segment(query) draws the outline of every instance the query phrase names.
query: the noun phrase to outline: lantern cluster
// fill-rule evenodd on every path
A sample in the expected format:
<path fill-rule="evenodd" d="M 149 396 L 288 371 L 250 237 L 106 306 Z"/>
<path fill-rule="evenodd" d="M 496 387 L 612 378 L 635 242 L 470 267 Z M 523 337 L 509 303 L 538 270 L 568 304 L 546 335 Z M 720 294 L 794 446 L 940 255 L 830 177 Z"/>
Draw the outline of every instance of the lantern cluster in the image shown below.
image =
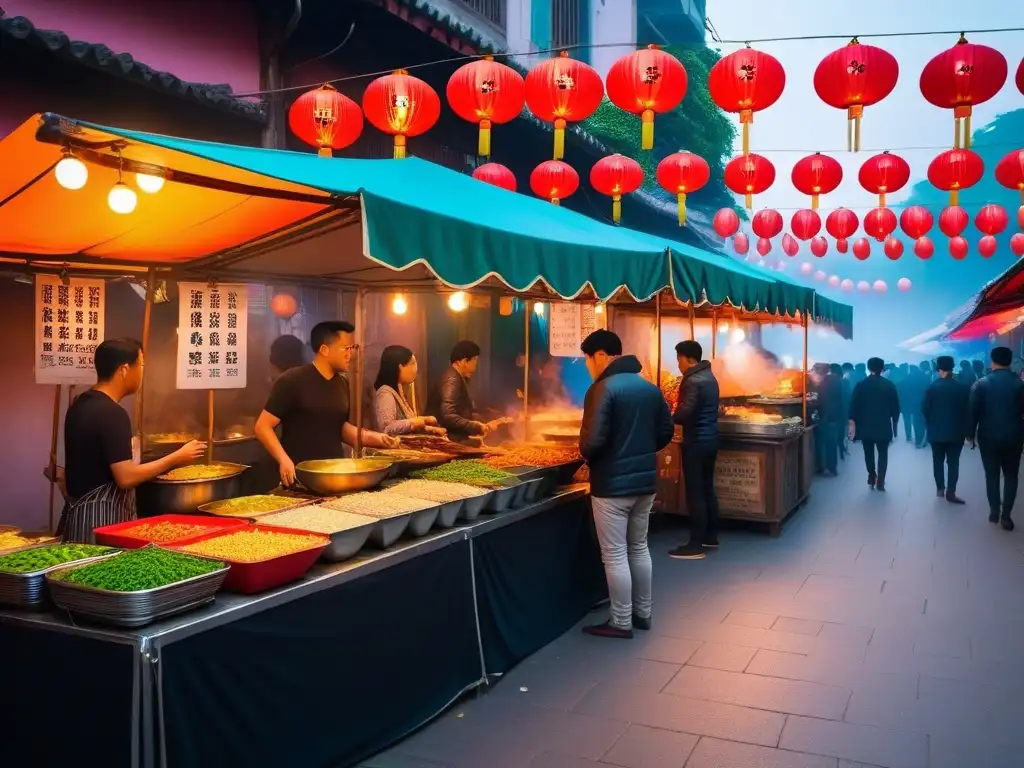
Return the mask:
<path fill-rule="evenodd" d="M 62 150 L 62 157 L 53 167 L 55 181 L 63 188 L 75 192 L 85 187 L 88 182 L 89 174 L 88 166 L 72 152 L 71 148 L 66 146 Z M 108 206 L 113 213 L 125 215 L 133 213 L 138 204 L 138 196 L 134 189 L 125 182 L 123 169 L 119 166 L 117 180 L 108 192 L 107 199 Z M 139 171 L 134 173 L 135 185 L 145 194 L 157 194 L 166 184 L 165 171 L 154 168 L 152 173 Z"/>

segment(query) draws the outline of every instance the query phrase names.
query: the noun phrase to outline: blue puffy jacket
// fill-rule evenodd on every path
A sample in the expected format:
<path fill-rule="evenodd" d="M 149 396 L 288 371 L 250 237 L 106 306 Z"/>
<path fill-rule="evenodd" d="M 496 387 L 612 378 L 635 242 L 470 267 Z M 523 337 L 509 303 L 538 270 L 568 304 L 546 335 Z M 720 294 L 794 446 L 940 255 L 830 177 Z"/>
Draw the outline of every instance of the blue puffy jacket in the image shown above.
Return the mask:
<path fill-rule="evenodd" d="M 623 497 L 655 494 L 657 482 L 657 452 L 669 444 L 673 434 L 673 426 L 668 406 L 659 389 L 639 375 L 643 368 L 635 356 L 622 356 L 613 361 L 594 382 L 586 394 L 579 449 L 590 468 L 591 494 L 597 497 Z"/>

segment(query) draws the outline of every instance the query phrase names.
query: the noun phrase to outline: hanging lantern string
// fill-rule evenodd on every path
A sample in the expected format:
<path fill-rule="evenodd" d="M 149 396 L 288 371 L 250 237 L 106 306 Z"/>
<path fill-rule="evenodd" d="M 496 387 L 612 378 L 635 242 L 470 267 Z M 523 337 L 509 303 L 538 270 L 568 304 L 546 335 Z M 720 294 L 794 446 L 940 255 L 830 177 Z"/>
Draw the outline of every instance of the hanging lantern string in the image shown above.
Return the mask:
<path fill-rule="evenodd" d="M 853 37 L 860 38 L 881 38 L 992 34 L 1024 32 L 1024 27 L 1009 27 L 966 30 L 938 30 L 903 32 L 883 32 L 857 35 L 843 34 L 788 36 L 765 38 L 752 38 L 740 40 L 724 39 L 714 39 L 715 43 L 748 47 L 752 44 L 825 40 L 849 40 Z M 606 48 L 635 48 L 635 41 L 565 45 L 547 49 L 512 52 L 492 52 L 448 57 L 431 61 L 406 65 L 400 69 L 409 70 L 482 59 L 489 56 L 498 58 L 534 57 L 552 54 L 556 55 L 563 51 L 591 50 Z M 310 90 L 322 86 L 324 81 L 320 80 L 309 84 L 231 94 L 234 99 L 256 98 L 274 94 Z M 393 67 L 386 70 L 343 77 L 329 80 L 329 85 L 389 75 L 394 71 Z M 703 47 L 703 43 L 669 43 L 665 46 L 680 47 Z"/>

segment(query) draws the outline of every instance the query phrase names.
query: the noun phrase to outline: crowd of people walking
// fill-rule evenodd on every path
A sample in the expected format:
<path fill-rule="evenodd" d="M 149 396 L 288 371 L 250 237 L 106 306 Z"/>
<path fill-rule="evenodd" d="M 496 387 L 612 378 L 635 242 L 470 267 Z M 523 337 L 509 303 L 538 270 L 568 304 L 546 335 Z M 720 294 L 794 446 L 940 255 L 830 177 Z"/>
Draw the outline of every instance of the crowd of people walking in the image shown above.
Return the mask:
<path fill-rule="evenodd" d="M 670 444 L 675 426 L 683 427 L 680 454 L 690 531 L 688 542 L 668 552 L 672 559 L 699 560 L 718 545 L 719 510 L 714 481 L 718 444 L 719 385 L 698 341 L 682 341 L 675 348 L 682 377 L 674 414 L 659 389 L 642 376 L 642 366 L 635 356 L 623 354 L 621 338 L 609 330 L 597 330 L 580 345 L 593 383 L 586 395 L 579 448 L 590 469 L 593 513 L 610 595 L 610 620 L 583 629 L 586 633 L 601 637 L 632 639 L 634 629 L 650 630 L 652 610 L 652 563 L 647 541 L 648 523 L 656 494 L 658 453 Z M 1024 380 L 1011 370 L 1012 351 L 1004 346 L 992 350 L 990 367 L 945 356 L 916 365 L 894 365 L 874 356 L 864 364 L 816 364 L 808 379 L 808 390 L 815 393 L 815 453 L 818 475 L 838 476 L 839 461 L 848 457 L 850 443 L 861 442 L 869 488 L 885 493 L 890 445 L 900 437 L 900 420 L 906 441 L 917 448 L 931 447 L 937 496 L 956 506 L 967 503 L 957 495 L 960 460 L 965 445 L 979 449 L 984 470 L 990 522 L 1012 532 L 1021 456 L 1024 451 Z"/>

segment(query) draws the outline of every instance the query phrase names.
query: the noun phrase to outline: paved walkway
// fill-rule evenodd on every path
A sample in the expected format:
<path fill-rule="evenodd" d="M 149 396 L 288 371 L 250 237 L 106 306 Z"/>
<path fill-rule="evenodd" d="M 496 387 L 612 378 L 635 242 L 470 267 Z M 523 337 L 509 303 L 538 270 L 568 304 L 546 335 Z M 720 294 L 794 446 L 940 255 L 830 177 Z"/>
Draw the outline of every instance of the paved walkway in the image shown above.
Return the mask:
<path fill-rule="evenodd" d="M 810 503 L 789 522 L 779 540 L 748 532 L 724 533 L 721 550 L 704 561 L 673 562 L 665 555 L 677 536 L 657 535 L 652 542 L 655 570 L 654 630 L 627 641 L 596 639 L 571 631 L 521 664 L 486 695 L 458 707 L 387 754 L 367 762 L 367 768 L 857 768 L 1022 768 L 1024 761 L 1024 529 L 1010 534 L 988 523 L 979 455 L 966 450 L 960 491 L 969 505 L 957 508 L 935 498 L 928 452 L 901 443 L 893 448 L 886 495 L 868 490 L 857 445 L 838 478 L 817 480 Z"/>

